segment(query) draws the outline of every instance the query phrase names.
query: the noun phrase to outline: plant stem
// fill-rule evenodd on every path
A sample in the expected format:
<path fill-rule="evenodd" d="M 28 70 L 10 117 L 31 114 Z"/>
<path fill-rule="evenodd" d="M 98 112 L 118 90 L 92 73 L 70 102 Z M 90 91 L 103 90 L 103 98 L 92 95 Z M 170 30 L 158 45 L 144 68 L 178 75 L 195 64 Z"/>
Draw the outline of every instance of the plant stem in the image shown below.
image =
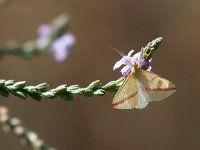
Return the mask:
<path fill-rule="evenodd" d="M 31 145 L 32 149 L 35 150 L 57 150 L 48 146 L 40 139 L 36 133 L 28 129 L 23 126 L 21 120 L 15 117 L 11 117 L 7 108 L 3 106 L 0 106 L 0 126 L 1 124 L 4 130 L 4 131 L 8 131 L 12 130 L 14 134 L 20 138 L 23 143 L 23 144 L 27 144 Z"/>

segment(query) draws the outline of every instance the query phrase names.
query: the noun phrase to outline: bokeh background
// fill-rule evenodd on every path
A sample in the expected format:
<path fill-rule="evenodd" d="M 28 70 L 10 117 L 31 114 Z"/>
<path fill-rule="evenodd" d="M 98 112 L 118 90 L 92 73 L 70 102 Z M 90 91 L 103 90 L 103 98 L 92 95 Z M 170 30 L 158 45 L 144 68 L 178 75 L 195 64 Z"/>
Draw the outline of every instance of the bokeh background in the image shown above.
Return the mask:
<path fill-rule="evenodd" d="M 68 13 L 71 18 L 70 32 L 74 33 L 76 37 L 76 44 L 71 52 L 70 56 L 66 61 L 59 63 L 54 60 L 51 54 L 44 55 L 27 60 L 14 56 L 8 56 L 1 58 L 0 69 L 1 67 L 0 76 L 5 79 L 26 80 L 28 84 L 37 84 L 43 82 L 47 82 L 53 87 L 65 83 L 69 85 L 74 84 L 78 84 L 82 87 L 86 86 L 93 80 L 100 79 L 103 84 L 111 80 L 117 79 L 120 75 L 119 71 L 112 71 L 113 65 L 120 57 L 108 47 L 112 46 L 126 53 L 131 49 L 137 50 L 156 37 L 162 36 L 164 40 L 160 47 L 154 55 L 152 64 L 154 72 L 174 82 L 177 87 L 177 92 L 172 96 L 161 102 L 152 103 L 146 108 L 142 110 L 137 110 L 121 111 L 113 109 L 111 105 L 114 93 L 107 93 L 102 97 L 91 97 L 75 96 L 74 101 L 67 102 L 59 98 L 53 100 L 45 99 L 39 103 L 29 98 L 25 101 L 13 96 L 7 98 L 1 97 L 0 105 L 8 106 L 12 115 L 21 118 L 25 126 L 37 132 L 44 141 L 59 150 L 130 150 L 134 149 L 139 150 L 153 150 L 157 149 L 168 150 L 200 150 L 200 121 L 199 117 L 200 111 L 199 83 L 200 72 L 199 67 L 200 47 L 199 43 L 200 37 L 200 1 L 196 0 L 125 0 L 121 1 L 111 0 L 36 0 L 32 1 L 28 0 L 10 0 L 5 6 L 0 8 L 0 44 L 2 45 L 9 40 L 15 40 L 20 43 L 36 38 L 36 30 L 39 25 L 43 23 L 48 23 L 62 13 Z M 13 133 L 6 134 L 0 129 L 0 149 L 5 150 L 30 150 L 31 148 L 27 146 L 21 146 L 17 138 Z"/>

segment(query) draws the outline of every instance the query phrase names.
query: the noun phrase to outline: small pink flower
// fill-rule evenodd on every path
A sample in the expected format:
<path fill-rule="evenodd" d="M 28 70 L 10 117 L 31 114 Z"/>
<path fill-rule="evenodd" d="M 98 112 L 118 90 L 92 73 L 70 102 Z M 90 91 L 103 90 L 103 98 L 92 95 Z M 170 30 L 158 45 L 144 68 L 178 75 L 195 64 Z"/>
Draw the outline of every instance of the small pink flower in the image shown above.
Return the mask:
<path fill-rule="evenodd" d="M 141 52 L 139 52 L 135 54 L 132 57 L 131 55 L 133 54 L 134 50 L 131 50 L 128 54 L 127 56 L 124 56 L 120 59 L 122 60 L 117 61 L 114 66 L 113 69 L 114 70 L 122 66 L 123 64 L 124 66 L 121 70 L 122 76 L 125 76 L 129 74 L 127 73 L 130 73 L 132 69 L 132 65 L 136 62 L 139 69 L 140 68 L 144 66 L 146 67 L 144 68 L 148 71 L 151 71 L 152 66 L 151 68 L 150 63 L 152 60 L 153 59 L 149 60 L 149 61 L 142 58 L 141 57 Z"/>

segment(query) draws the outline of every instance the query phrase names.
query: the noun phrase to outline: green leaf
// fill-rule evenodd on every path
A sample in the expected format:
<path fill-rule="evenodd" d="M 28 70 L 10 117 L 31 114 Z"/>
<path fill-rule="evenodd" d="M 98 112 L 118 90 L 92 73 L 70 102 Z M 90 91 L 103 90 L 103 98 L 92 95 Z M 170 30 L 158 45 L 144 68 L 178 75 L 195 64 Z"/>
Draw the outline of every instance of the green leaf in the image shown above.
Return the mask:
<path fill-rule="evenodd" d="M 9 80 L 5 81 L 5 86 L 13 85 L 14 84 L 14 80 Z"/>
<path fill-rule="evenodd" d="M 8 122 L 11 127 L 12 128 L 13 128 L 21 124 L 21 121 L 17 118 L 12 117 L 12 118 L 9 119 Z"/>
<path fill-rule="evenodd" d="M 59 96 L 63 98 L 64 100 L 69 101 L 73 101 L 73 96 L 70 94 L 60 94 Z"/>
<path fill-rule="evenodd" d="M 27 98 L 27 94 L 21 91 L 17 91 L 13 93 L 15 95 L 23 99 L 26 99 Z"/>
<path fill-rule="evenodd" d="M 0 80 L 0 87 L 4 86 L 5 82 L 7 81 L 5 80 Z"/>
<path fill-rule="evenodd" d="M 61 85 L 59 86 L 55 89 L 54 89 L 56 93 L 65 93 L 67 90 L 67 85 Z"/>
<path fill-rule="evenodd" d="M 100 80 L 95 80 L 97 81 L 94 81 L 90 84 L 89 85 L 87 88 L 88 89 L 94 89 L 100 86 L 101 85 Z"/>
<path fill-rule="evenodd" d="M 71 92 L 80 88 L 79 85 L 72 85 L 68 87 L 67 86 L 67 91 Z"/>
<path fill-rule="evenodd" d="M 8 97 L 9 96 L 9 92 L 6 90 L 2 88 L 0 88 L 0 95 L 5 96 L 3 97 Z"/>
<path fill-rule="evenodd" d="M 164 38 L 160 37 L 153 40 L 154 41 L 149 42 L 145 48 L 142 48 L 142 58 L 146 59 L 147 60 L 151 59 L 154 52 L 159 46 L 161 43 L 163 39 Z"/>
<path fill-rule="evenodd" d="M 101 89 L 99 89 L 95 91 L 94 94 L 94 95 L 98 95 L 101 96 L 105 95 L 105 90 Z"/>
<path fill-rule="evenodd" d="M 28 95 L 35 100 L 39 101 L 43 98 L 42 97 L 41 95 L 29 93 Z"/>
<path fill-rule="evenodd" d="M 53 98 L 57 97 L 56 96 L 52 91 L 48 91 L 44 93 L 41 94 L 45 97 L 52 98 Z"/>
<path fill-rule="evenodd" d="M 26 86 L 28 87 L 23 88 L 28 91 L 29 94 L 37 94 L 38 92 L 36 88 L 37 87 L 31 86 Z"/>
<path fill-rule="evenodd" d="M 21 81 L 16 83 L 12 86 L 16 88 L 14 89 L 21 89 L 25 87 L 26 83 L 26 81 Z"/>
<path fill-rule="evenodd" d="M 46 83 L 42 83 L 37 85 L 36 84 L 36 89 L 41 92 L 45 92 L 47 90 L 48 86 L 48 84 Z"/>

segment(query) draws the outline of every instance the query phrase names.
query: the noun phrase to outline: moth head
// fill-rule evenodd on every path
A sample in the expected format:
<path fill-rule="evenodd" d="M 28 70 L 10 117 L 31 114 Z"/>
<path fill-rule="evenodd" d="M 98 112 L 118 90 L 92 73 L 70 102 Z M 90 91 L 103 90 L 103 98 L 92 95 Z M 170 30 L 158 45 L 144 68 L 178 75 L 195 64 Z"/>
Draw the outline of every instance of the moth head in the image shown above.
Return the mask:
<path fill-rule="evenodd" d="M 132 72 L 135 72 L 137 70 L 138 66 L 137 62 L 134 62 L 132 65 Z"/>

